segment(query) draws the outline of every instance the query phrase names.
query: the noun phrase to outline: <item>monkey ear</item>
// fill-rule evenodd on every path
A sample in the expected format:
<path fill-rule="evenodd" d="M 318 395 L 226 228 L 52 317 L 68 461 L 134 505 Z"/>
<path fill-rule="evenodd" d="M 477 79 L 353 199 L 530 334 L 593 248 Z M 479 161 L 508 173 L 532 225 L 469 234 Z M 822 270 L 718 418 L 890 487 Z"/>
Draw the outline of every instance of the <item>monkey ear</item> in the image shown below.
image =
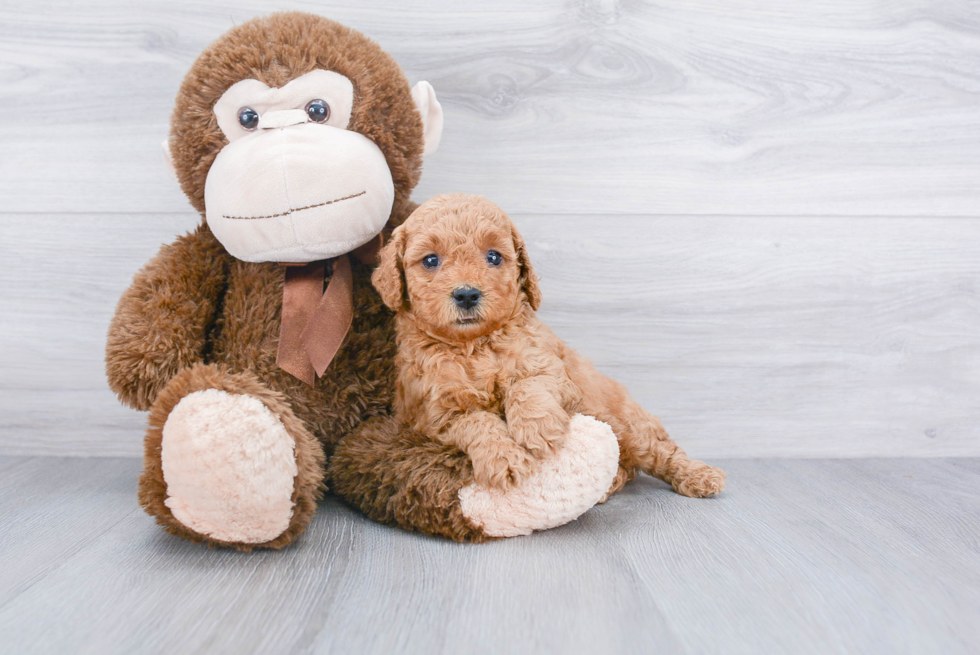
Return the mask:
<path fill-rule="evenodd" d="M 424 138 L 423 157 L 435 152 L 440 142 L 443 128 L 443 112 L 432 85 L 426 81 L 420 81 L 411 90 L 412 97 L 422 117 Z"/>
<path fill-rule="evenodd" d="M 517 256 L 518 264 L 520 273 L 519 282 L 526 295 L 529 304 L 532 310 L 537 311 L 541 302 L 541 294 L 539 286 L 539 279 L 532 268 L 523 238 L 516 228 L 512 226 L 512 235 Z"/>
<path fill-rule="evenodd" d="M 380 250 L 380 262 L 372 275 L 372 283 L 380 295 L 383 302 L 390 310 L 399 311 L 405 303 L 402 258 L 404 253 L 405 239 L 404 225 L 398 227 L 393 231 L 391 240 Z"/>
<path fill-rule="evenodd" d="M 169 139 L 162 142 L 162 146 L 166 168 L 174 180 L 178 179 L 172 156 L 170 150 Z"/>

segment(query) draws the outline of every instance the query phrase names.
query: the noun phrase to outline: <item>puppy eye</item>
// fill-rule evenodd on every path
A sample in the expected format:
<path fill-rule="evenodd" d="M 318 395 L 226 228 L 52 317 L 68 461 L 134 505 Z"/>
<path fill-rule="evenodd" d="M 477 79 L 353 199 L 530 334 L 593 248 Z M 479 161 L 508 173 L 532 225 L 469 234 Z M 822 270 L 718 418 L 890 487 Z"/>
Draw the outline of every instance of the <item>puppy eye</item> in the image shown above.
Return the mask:
<path fill-rule="evenodd" d="M 330 109 L 328 104 L 322 99 L 316 99 L 311 101 L 306 105 L 305 109 L 311 122 L 318 123 L 323 123 L 327 121 L 330 115 Z"/>
<path fill-rule="evenodd" d="M 424 268 L 429 269 L 434 269 L 439 265 L 440 261 L 438 256 L 434 254 L 430 254 L 422 259 L 422 264 Z"/>
<path fill-rule="evenodd" d="M 256 129 L 259 121 L 259 114 L 252 107 L 242 107 L 238 113 L 238 120 L 243 129 L 247 131 L 252 131 Z"/>
<path fill-rule="evenodd" d="M 486 258 L 487 262 L 493 266 L 500 266 L 503 261 L 502 255 L 496 251 L 492 250 L 487 253 Z"/>

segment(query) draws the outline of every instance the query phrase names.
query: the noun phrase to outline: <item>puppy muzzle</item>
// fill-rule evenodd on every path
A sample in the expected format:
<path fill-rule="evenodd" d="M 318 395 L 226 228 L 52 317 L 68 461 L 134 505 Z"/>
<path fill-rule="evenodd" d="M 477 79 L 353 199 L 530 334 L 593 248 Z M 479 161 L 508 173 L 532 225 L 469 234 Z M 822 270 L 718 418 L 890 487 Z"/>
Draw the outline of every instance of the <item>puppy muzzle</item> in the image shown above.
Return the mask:
<path fill-rule="evenodd" d="M 455 289 L 451 294 L 455 306 L 466 312 L 472 312 L 480 303 L 482 296 L 481 291 L 475 288 L 467 286 L 462 288 Z"/>

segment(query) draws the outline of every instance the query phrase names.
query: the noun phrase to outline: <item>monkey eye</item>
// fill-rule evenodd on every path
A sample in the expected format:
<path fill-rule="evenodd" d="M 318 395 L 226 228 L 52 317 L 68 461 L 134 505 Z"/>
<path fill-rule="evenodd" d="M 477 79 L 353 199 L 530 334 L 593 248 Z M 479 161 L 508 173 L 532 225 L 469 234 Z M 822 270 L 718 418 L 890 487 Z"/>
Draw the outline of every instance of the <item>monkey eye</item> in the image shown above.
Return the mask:
<path fill-rule="evenodd" d="M 330 109 L 328 104 L 322 99 L 315 99 L 306 104 L 305 110 L 307 113 L 310 121 L 316 123 L 323 123 L 327 121 L 330 115 Z"/>
<path fill-rule="evenodd" d="M 242 107 L 238 113 L 238 120 L 243 129 L 247 131 L 252 131 L 256 129 L 259 121 L 259 114 L 253 109 L 249 107 Z"/>
<path fill-rule="evenodd" d="M 493 266 L 500 266 L 503 261 L 502 255 L 498 252 L 493 250 L 489 250 L 486 256 L 486 261 Z"/>
<path fill-rule="evenodd" d="M 440 261 L 438 256 L 434 254 L 430 254 L 422 259 L 422 264 L 424 268 L 429 269 L 434 269 L 439 265 Z"/>

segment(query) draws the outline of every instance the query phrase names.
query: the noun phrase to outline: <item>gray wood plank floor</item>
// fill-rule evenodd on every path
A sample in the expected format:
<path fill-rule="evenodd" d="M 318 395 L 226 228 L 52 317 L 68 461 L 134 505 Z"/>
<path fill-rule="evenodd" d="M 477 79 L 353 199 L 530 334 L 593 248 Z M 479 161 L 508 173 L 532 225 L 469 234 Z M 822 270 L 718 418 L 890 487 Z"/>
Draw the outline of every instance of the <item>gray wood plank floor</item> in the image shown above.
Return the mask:
<path fill-rule="evenodd" d="M 302 541 L 286 551 L 245 554 L 201 547 L 164 534 L 135 505 L 135 483 L 140 464 L 134 459 L 0 458 L 0 651 L 7 653 L 308 653 L 524 653 L 828 653 L 976 653 L 980 645 L 980 459 L 801 460 L 736 460 L 720 462 L 729 472 L 729 489 L 717 500 L 683 499 L 652 478 L 643 478 L 572 525 L 533 536 L 476 546 L 448 543 L 377 525 L 328 498 Z"/>

